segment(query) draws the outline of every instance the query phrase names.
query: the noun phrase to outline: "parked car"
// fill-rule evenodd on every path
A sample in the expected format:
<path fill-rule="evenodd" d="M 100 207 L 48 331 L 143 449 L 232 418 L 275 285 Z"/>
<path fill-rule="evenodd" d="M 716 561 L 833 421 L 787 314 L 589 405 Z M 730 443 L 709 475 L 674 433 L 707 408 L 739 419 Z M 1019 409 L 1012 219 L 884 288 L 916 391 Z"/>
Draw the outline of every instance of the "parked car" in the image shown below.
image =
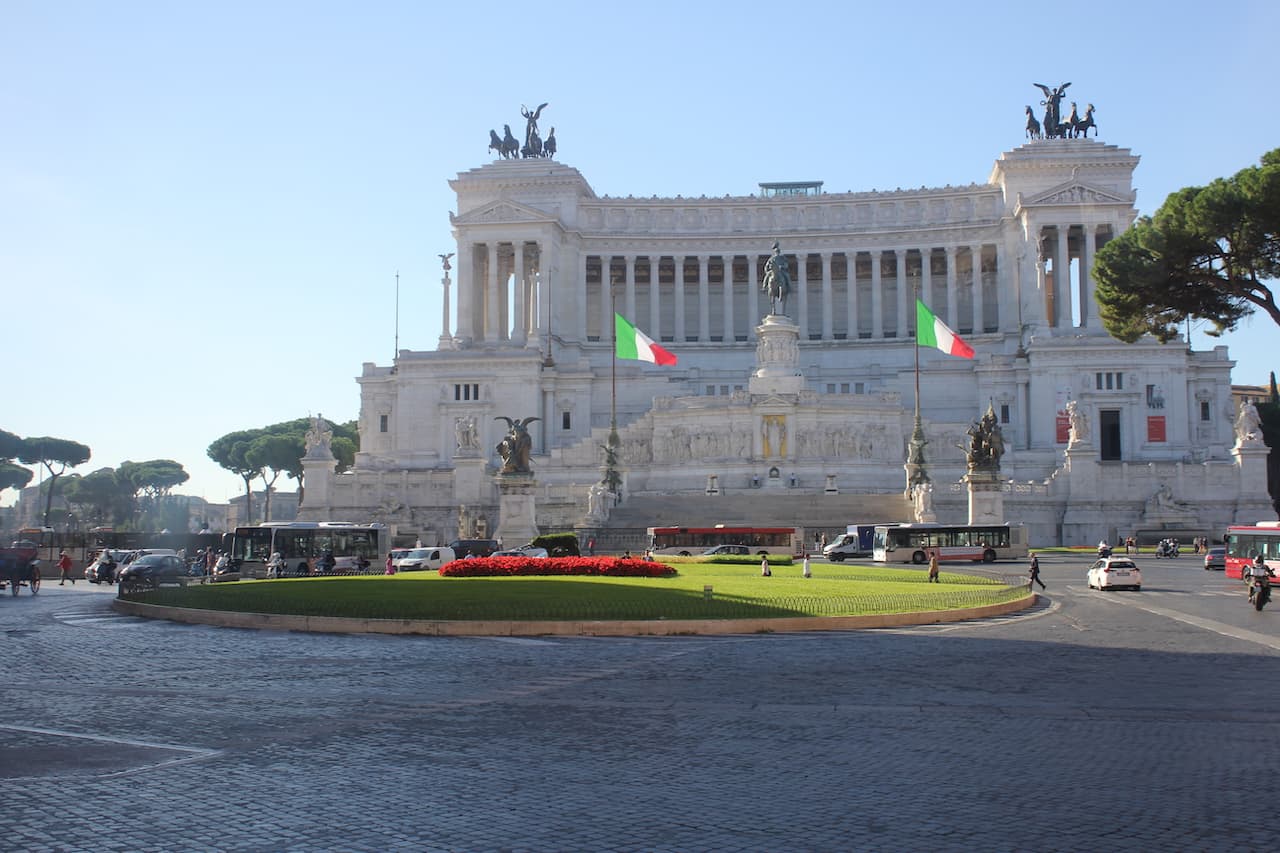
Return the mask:
<path fill-rule="evenodd" d="M 1206 553 L 1204 559 L 1204 570 L 1225 570 L 1225 555 L 1226 551 L 1225 547 L 1211 547 Z"/>
<path fill-rule="evenodd" d="M 397 571 L 436 570 L 446 563 L 451 562 L 456 558 L 453 548 L 441 546 L 430 547 L 407 549 L 399 558 L 393 557 L 393 565 Z"/>
<path fill-rule="evenodd" d="M 1113 556 L 1097 560 L 1088 571 L 1087 580 L 1090 589 L 1108 589 L 1127 588 L 1135 590 L 1141 590 L 1141 576 L 1139 568 L 1131 558 Z"/>
<path fill-rule="evenodd" d="M 482 557 L 490 556 L 501 548 L 496 539 L 459 539 L 450 543 L 448 547 L 452 548 L 458 560 L 469 556 Z"/>
<path fill-rule="evenodd" d="M 729 555 L 740 556 L 744 555 L 749 556 L 751 552 L 749 547 L 745 545 L 729 544 L 722 545 L 713 547 L 702 552 L 702 556 Z"/>
<path fill-rule="evenodd" d="M 175 554 L 151 554 L 139 557 L 120 569 L 118 575 L 121 587 L 125 589 L 136 588 L 153 588 L 164 583 L 185 584 L 188 576 L 186 563 Z"/>
<path fill-rule="evenodd" d="M 545 548 L 537 547 L 530 544 L 518 548 L 499 551 L 495 552 L 489 556 L 508 556 L 542 558 L 546 558 L 550 555 Z"/>

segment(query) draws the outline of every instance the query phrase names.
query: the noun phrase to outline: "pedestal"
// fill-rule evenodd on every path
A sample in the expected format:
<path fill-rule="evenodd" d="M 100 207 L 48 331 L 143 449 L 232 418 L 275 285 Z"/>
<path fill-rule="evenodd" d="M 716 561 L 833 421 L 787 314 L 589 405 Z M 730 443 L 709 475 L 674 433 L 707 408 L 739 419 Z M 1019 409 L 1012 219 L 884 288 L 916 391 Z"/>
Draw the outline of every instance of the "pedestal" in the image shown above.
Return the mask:
<path fill-rule="evenodd" d="M 968 491 L 968 525 L 982 525 L 1003 524 L 1005 520 L 1003 510 L 1003 483 L 999 478 L 998 472 L 974 469 L 969 471 L 964 478 Z"/>
<path fill-rule="evenodd" d="M 758 340 L 756 356 L 758 363 L 749 380 L 749 392 L 753 395 L 797 395 L 805 388 L 805 380 L 799 366 L 799 328 L 784 315 L 768 315 L 756 329 Z"/>
<path fill-rule="evenodd" d="M 536 482 L 531 474 L 498 475 L 495 479 L 499 494 L 499 520 L 493 536 L 501 540 L 505 548 L 514 548 L 531 542 L 539 533 L 536 523 L 535 504 Z"/>
<path fill-rule="evenodd" d="M 304 478 L 303 504 L 298 509 L 306 511 L 307 517 L 322 520 L 328 517 L 332 496 L 332 482 L 336 472 L 337 462 L 333 457 L 319 458 L 307 456 L 301 459 Z"/>
<path fill-rule="evenodd" d="M 1234 517 L 1235 524 L 1255 524 L 1261 520 L 1275 520 L 1276 513 L 1267 489 L 1267 460 L 1270 449 L 1265 446 L 1237 444 L 1231 452 L 1236 461 L 1239 480 L 1239 495 Z"/>

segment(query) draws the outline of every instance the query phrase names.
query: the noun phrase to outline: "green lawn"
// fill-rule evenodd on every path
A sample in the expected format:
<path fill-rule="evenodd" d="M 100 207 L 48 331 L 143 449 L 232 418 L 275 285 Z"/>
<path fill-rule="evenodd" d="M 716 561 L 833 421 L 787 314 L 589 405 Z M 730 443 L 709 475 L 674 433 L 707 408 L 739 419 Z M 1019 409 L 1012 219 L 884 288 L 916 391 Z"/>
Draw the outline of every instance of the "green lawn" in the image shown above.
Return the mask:
<path fill-rule="evenodd" d="M 773 577 L 760 577 L 758 565 L 681 564 L 675 578 L 541 577 L 443 578 L 434 572 L 349 577 L 255 581 L 165 589 L 122 597 L 144 602 L 201 609 L 301 615 L 441 621 L 614 620 L 751 618 L 856 615 L 950 609 L 1013 601 L 1027 593 L 1020 576 L 1012 587 L 988 578 L 944 572 L 940 584 L 927 584 L 923 569 L 900 569 L 842 564 L 814 564 L 812 579 L 801 578 L 799 565 L 773 568 Z"/>

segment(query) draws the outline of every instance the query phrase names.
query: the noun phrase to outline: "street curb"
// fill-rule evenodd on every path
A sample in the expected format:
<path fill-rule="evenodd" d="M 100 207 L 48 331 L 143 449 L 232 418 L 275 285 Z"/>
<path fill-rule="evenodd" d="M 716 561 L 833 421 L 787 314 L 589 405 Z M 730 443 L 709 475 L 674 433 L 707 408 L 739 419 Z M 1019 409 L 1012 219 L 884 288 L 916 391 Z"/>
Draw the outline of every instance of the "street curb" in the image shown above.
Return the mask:
<path fill-rule="evenodd" d="M 247 613 L 167 607 L 117 599 L 111 603 L 115 611 L 134 616 L 221 627 L 318 633 L 419 635 L 428 636 L 643 636 L 711 635 L 857 630 L 904 627 L 964 621 L 1001 616 L 1034 606 L 1038 595 L 1031 593 L 1012 602 L 966 609 L 857 616 L 719 620 L 581 621 L 442 621 L 375 619 Z"/>

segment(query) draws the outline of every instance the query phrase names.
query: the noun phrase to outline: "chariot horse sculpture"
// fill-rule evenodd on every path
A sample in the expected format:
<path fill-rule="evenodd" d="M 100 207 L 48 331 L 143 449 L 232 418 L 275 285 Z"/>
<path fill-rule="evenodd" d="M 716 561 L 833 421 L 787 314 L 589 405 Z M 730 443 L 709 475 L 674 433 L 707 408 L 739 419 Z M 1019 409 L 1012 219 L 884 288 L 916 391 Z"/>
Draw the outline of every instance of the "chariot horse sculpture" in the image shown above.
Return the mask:
<path fill-rule="evenodd" d="M 788 260 L 781 254 L 780 245 L 775 240 L 772 256 L 766 261 L 763 279 L 760 288 L 769 295 L 771 302 L 771 314 L 786 314 L 786 303 L 791 287 L 791 280 Z"/>
<path fill-rule="evenodd" d="M 1087 138 L 1088 134 L 1088 129 L 1092 126 L 1096 137 L 1099 132 L 1093 118 L 1094 104 L 1088 104 L 1083 118 L 1076 118 L 1072 123 L 1072 132 L 1073 138 L 1078 137 L 1082 135 Z"/>
<path fill-rule="evenodd" d="M 1027 104 L 1026 109 L 1027 120 L 1026 127 L 1026 134 L 1029 139 L 1037 139 L 1042 138 L 1041 124 L 1035 117 L 1031 106 Z"/>

